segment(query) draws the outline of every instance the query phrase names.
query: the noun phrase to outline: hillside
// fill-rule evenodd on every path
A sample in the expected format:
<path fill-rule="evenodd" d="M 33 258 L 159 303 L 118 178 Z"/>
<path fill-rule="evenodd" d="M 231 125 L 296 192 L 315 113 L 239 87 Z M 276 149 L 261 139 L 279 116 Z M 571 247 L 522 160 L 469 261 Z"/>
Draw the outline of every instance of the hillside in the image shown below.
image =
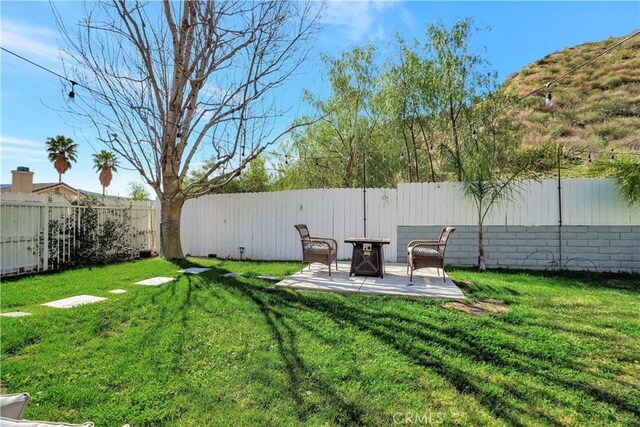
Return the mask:
<path fill-rule="evenodd" d="M 523 102 L 523 107 L 515 118 L 524 126 L 523 145 L 528 146 L 539 146 L 546 143 L 558 143 L 580 154 L 583 163 L 587 161 L 589 152 L 593 157 L 610 156 L 612 148 L 618 152 L 640 150 L 640 34 L 551 86 L 553 104 L 550 108 L 545 105 L 545 92 L 541 91 Z M 587 43 L 550 54 L 507 78 L 503 84 L 504 88 L 522 95 L 543 86 L 549 81 L 590 59 L 620 41 L 621 37 L 593 43 Z"/>

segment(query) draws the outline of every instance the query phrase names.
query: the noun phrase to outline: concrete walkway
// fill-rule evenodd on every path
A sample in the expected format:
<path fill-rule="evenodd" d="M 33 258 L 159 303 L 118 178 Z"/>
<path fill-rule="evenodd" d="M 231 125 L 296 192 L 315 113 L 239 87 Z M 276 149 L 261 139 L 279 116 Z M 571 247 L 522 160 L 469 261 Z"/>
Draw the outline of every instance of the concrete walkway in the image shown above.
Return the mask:
<path fill-rule="evenodd" d="M 452 298 L 466 298 L 462 292 L 447 275 L 445 280 L 433 268 L 427 268 L 415 271 L 413 277 L 413 282 L 409 281 L 409 276 L 406 272 L 406 264 L 386 264 L 384 278 L 355 276 L 349 278 L 350 262 L 339 262 L 337 273 L 332 267 L 332 277 L 329 276 L 327 266 L 317 263 L 311 264 L 311 268 L 307 267 L 303 270 L 276 284 L 275 286 L 298 289 L 339 292 L 354 292 L 385 295 L 417 297 Z"/>

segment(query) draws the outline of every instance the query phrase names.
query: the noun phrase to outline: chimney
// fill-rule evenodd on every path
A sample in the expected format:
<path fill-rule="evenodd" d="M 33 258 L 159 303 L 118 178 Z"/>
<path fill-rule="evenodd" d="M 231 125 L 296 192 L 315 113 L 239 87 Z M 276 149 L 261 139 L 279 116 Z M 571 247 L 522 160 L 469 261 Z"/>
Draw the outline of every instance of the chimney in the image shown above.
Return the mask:
<path fill-rule="evenodd" d="M 12 171 L 12 179 L 11 192 L 16 193 L 32 193 L 33 189 L 33 172 L 30 172 L 28 167 L 18 166 L 17 169 Z"/>

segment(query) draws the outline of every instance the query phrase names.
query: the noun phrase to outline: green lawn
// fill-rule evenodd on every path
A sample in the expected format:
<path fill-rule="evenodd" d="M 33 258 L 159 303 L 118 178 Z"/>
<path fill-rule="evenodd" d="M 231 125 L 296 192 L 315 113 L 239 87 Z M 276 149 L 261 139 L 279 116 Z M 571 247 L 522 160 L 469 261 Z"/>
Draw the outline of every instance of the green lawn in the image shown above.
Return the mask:
<path fill-rule="evenodd" d="M 5 281 L 0 287 L 2 311 L 32 311 L 32 317 L 1 319 L 1 379 L 4 392 L 28 391 L 33 397 L 24 417 L 75 422 L 91 420 L 99 426 L 166 426 L 247 425 L 389 425 L 400 424 L 527 425 L 640 425 L 640 279 L 612 278 L 596 275 L 562 275 L 501 272 L 481 273 L 450 269 L 452 278 L 472 283 L 464 291 L 471 298 L 493 298 L 506 302 L 510 312 L 479 317 L 442 307 L 443 300 L 411 299 L 282 290 L 254 276 L 268 274 L 284 277 L 300 268 L 298 263 L 226 262 L 194 259 L 192 263 L 215 268 L 200 276 L 178 276 L 176 265 L 159 259 Z M 65 310 L 42 307 L 40 303 L 80 294 L 107 296 L 109 301 Z M 181 279 L 157 288 L 132 285 L 143 278 L 169 275 Z M 246 273 L 243 277 L 222 278 L 229 271 Z M 129 292 L 115 296 L 107 290 L 124 288 Z"/>

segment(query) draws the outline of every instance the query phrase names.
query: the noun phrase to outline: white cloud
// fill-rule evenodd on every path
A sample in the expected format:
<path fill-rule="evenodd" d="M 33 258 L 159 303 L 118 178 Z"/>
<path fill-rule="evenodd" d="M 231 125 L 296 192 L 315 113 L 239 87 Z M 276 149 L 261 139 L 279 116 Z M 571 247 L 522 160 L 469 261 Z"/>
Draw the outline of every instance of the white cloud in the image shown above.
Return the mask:
<path fill-rule="evenodd" d="M 0 156 L 3 161 L 11 160 L 14 163 L 37 162 L 39 163 L 47 161 L 47 157 L 44 143 L 39 142 L 27 139 L 4 135 L 0 135 Z"/>
<path fill-rule="evenodd" d="M 27 139 L 10 136 L 4 135 L 0 135 L 0 145 L 4 146 L 5 145 L 13 145 L 33 147 L 40 147 L 44 149 L 44 142 L 39 142 Z"/>
<path fill-rule="evenodd" d="M 49 28 L 26 23 L 7 20 L 3 20 L 1 28 L 2 43 L 3 47 L 16 52 L 29 58 L 37 57 L 59 62 L 60 60 L 60 53 L 56 43 L 57 31 Z"/>
<path fill-rule="evenodd" d="M 43 158 L 39 158 L 27 157 L 16 155 L 4 155 L 3 153 L 3 159 L 8 160 L 17 160 L 21 162 L 32 162 L 43 163 L 47 161 L 47 160 Z"/>
<path fill-rule="evenodd" d="M 3 146 L 0 148 L 2 153 L 8 152 L 9 153 L 22 153 L 34 155 L 42 154 L 44 153 L 44 149 L 41 150 L 29 148 L 12 147 L 8 146 Z"/>
<path fill-rule="evenodd" d="M 399 5 L 393 2 L 385 1 L 374 1 L 370 0 L 362 1 L 354 1 L 332 0 L 327 4 L 326 14 L 322 20 L 325 24 L 342 28 L 350 42 L 372 41 L 381 40 L 386 36 L 384 15 L 397 9 Z"/>

